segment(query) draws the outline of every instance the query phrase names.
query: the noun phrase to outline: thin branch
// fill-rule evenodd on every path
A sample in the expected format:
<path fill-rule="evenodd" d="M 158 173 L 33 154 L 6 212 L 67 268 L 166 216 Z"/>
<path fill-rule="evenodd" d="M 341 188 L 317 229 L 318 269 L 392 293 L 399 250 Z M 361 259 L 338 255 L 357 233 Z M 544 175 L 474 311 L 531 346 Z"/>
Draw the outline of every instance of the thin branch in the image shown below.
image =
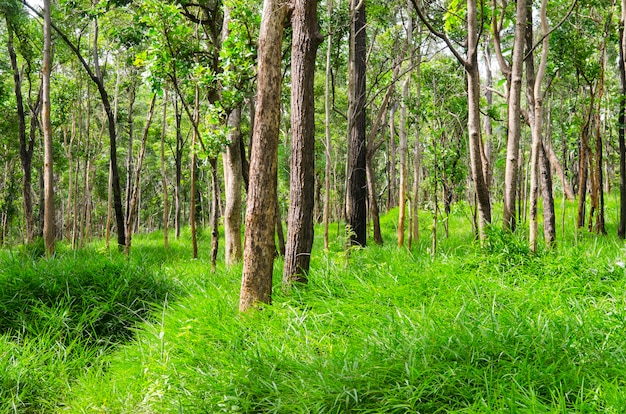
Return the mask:
<path fill-rule="evenodd" d="M 544 39 L 561 26 L 569 17 L 573 11 L 574 8 L 577 3 L 577 0 L 573 0 L 573 1 L 568 11 L 565 16 L 561 20 L 561 21 L 550 30 L 541 37 L 526 54 L 524 57 L 524 60 L 528 59 L 532 54 L 537 47 L 542 43 Z"/>
<path fill-rule="evenodd" d="M 468 61 L 464 58 L 461 55 L 456 49 L 449 38 L 444 33 L 437 30 L 432 25 L 426 18 L 421 9 L 418 5 L 416 0 L 411 0 L 411 1 L 420 19 L 427 27 L 430 32 L 437 37 L 443 40 L 446 44 L 451 52 L 455 57 L 464 67 L 468 65 Z"/>

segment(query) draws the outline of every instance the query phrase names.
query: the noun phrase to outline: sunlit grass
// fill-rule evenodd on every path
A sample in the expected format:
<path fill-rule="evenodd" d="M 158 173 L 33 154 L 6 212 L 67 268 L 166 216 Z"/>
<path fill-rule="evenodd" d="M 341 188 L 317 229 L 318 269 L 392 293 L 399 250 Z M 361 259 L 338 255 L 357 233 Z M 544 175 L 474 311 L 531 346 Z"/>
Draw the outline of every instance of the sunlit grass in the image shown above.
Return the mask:
<path fill-rule="evenodd" d="M 625 274 L 626 250 L 613 234 L 601 237 L 570 228 L 553 250 L 528 251 L 522 223 L 518 234 L 508 234 L 492 228 L 488 242 L 481 248 L 475 240 L 468 211 L 460 207 L 449 217 L 450 235 L 446 239 L 439 217 L 437 251 L 433 255 L 431 239 L 432 213 L 420 214 L 421 236 L 410 250 L 396 247 L 396 211 L 381 218 L 386 245 L 346 250 L 344 227 L 332 225 L 330 251 L 322 250 L 322 231 L 318 227 L 309 284 L 284 293 L 280 287 L 282 261 L 276 261 L 273 305 L 245 315 L 238 314 L 241 267 L 210 269 L 208 241 L 201 237 L 200 259 L 192 260 L 188 239 L 171 240 L 171 249 L 162 250 L 162 233 L 136 236 L 129 262 L 95 245 L 97 269 L 109 261 L 133 274 L 138 269 L 171 285 L 149 300 L 151 313 L 141 317 L 132 340 L 114 340 L 108 351 L 83 344 L 92 336 L 81 333 L 75 341 L 58 341 L 59 314 L 65 303 L 42 308 L 50 321 L 39 328 L 42 335 L 5 334 L 0 344 L 2 375 L 28 383 L 40 392 L 27 394 L 13 379 L 0 399 L 2 411 L 12 413 L 12 401 L 44 411 L 152 413 L 171 412 L 327 413 L 490 412 L 626 412 L 624 392 L 626 365 L 626 279 Z M 32 267 L 57 266 L 42 259 L 33 259 Z M 87 308 L 82 311 L 84 321 L 99 319 Z"/>

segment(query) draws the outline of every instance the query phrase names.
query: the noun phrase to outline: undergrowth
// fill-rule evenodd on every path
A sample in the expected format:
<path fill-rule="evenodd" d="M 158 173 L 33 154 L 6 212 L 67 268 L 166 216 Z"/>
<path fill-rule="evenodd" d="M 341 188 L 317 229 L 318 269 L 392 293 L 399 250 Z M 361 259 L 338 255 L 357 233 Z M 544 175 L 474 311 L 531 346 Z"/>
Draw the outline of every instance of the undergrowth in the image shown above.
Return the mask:
<path fill-rule="evenodd" d="M 626 360 L 623 333 L 626 329 L 626 251 L 616 238 L 581 234 L 561 236 L 555 249 L 530 252 L 522 235 L 490 228 L 488 241 L 482 248 L 463 224 L 466 216 L 450 216 L 450 228 L 461 227 L 447 239 L 442 235 L 434 255 L 426 238 L 415 241 L 411 250 L 394 246 L 394 217 L 382 217 L 386 245 L 345 250 L 340 226 L 328 251 L 322 250 L 318 231 L 308 284 L 283 293 L 280 286 L 282 261 L 276 261 L 273 304 L 243 315 L 237 312 L 241 267 L 219 267 L 212 274 L 206 248 L 199 260 L 190 260 L 184 241 L 164 252 L 159 234 L 137 237 L 130 261 L 114 259 L 111 267 L 127 269 L 119 273 L 147 272 L 163 283 L 161 293 L 143 300 L 150 312 L 140 318 L 114 326 L 135 326 L 132 339 L 126 333 L 107 342 L 101 336 L 107 326 L 95 328 L 76 321 L 73 340 L 57 340 L 62 323 L 44 325 L 56 328 L 35 336 L 33 327 L 7 330 L 0 343 L 3 354 L 0 370 L 42 388 L 36 401 L 51 400 L 29 411 L 141 413 L 373 413 L 626 412 L 626 399 L 624 395 Z M 60 293 L 45 308 L 50 320 L 62 320 L 54 304 L 77 304 Z M 33 260 L 32 268 L 56 269 L 52 261 Z M 112 259 L 102 254 L 90 272 L 96 272 Z M 106 321 L 89 312 L 95 304 L 83 309 L 84 320 Z M 85 353 L 77 359 L 71 355 L 75 346 Z M 13 397 L 23 388 L 12 383 Z M 41 356 L 33 347 L 42 340 Z M 12 412 L 10 404 L 1 406 L 5 412 Z M 65 284 L 44 279 L 55 287 Z M 101 296 L 126 297 L 123 293 Z M 122 309 L 111 306 L 113 315 Z"/>
<path fill-rule="evenodd" d="M 26 248 L 17 253 L 4 253 L 0 258 L 0 412 L 49 412 L 60 405 L 77 377 L 96 362 L 99 357 L 119 344 L 127 342 L 133 335 L 138 324 L 151 318 L 151 311 L 168 296 L 180 290 L 171 282 L 156 273 L 146 265 L 132 264 L 119 257 L 102 254 L 92 250 L 62 253 L 51 259 L 46 259 Z"/>

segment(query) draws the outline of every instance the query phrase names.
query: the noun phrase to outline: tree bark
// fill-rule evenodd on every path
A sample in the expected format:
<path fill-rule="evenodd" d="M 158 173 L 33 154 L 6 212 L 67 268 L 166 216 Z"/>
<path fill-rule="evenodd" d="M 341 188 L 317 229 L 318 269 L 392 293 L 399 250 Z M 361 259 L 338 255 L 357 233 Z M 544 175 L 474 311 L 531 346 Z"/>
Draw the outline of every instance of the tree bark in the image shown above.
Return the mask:
<path fill-rule="evenodd" d="M 16 101 L 20 154 L 20 158 L 23 172 L 22 191 L 23 204 L 25 224 L 26 225 L 25 242 L 29 243 L 33 240 L 35 232 L 35 223 L 33 211 L 32 194 L 32 162 L 34 142 L 34 132 L 32 130 L 36 124 L 40 103 L 39 97 L 30 118 L 36 122 L 31 122 L 31 129 L 30 140 L 27 139 L 26 120 L 22 90 L 22 76 L 17 61 L 17 57 L 13 42 L 13 30 L 7 16 L 5 20 L 7 27 L 7 47 L 14 79 L 14 88 Z"/>
<path fill-rule="evenodd" d="M 349 126 L 348 159 L 347 173 L 348 183 L 346 193 L 346 208 L 347 224 L 350 229 L 350 244 L 365 246 L 367 234 L 367 217 L 366 200 L 367 196 L 366 177 L 366 116 L 365 112 L 366 92 L 366 0 L 350 0 L 351 23 L 349 72 L 349 114 L 348 118 Z"/>
<path fill-rule="evenodd" d="M 51 17 L 51 0 L 44 0 L 44 40 L 42 70 L 42 83 L 43 87 L 42 104 L 42 120 L 44 140 L 44 223 L 43 227 L 45 250 L 48 257 L 54 255 L 55 245 L 55 219 L 54 196 L 53 158 L 52 135 L 52 130 L 50 109 L 51 105 L 50 98 L 50 81 L 52 58 Z"/>
<path fill-rule="evenodd" d="M 243 176 L 241 154 L 241 107 L 236 107 L 228 116 L 228 144 L 223 156 L 225 191 L 224 227 L 225 241 L 225 260 L 227 265 L 232 265 L 241 261 L 243 256 L 241 236 L 242 216 L 242 180 Z"/>
<path fill-rule="evenodd" d="M 227 121 L 228 133 L 226 150 L 223 156 L 225 195 L 224 222 L 225 250 L 225 261 L 227 266 L 240 262 L 243 256 L 241 236 L 242 224 L 242 181 L 243 177 L 242 164 L 242 145 L 241 122 L 242 110 L 240 104 L 228 114 Z M 229 36 L 230 8 L 224 4 L 224 14 L 222 30 L 222 43 Z"/>
<path fill-rule="evenodd" d="M 213 272 L 215 272 L 217 260 L 219 244 L 219 220 L 220 210 L 219 205 L 220 191 L 219 184 L 217 158 L 211 157 L 209 160 L 211 171 L 211 214 L 210 218 L 211 234 L 211 267 Z M 238 191 L 241 191 L 240 187 Z"/>
<path fill-rule="evenodd" d="M 398 203 L 399 207 L 397 235 L 398 239 L 398 246 L 403 248 L 405 241 L 405 232 L 406 210 L 407 196 L 406 192 L 407 188 L 407 165 L 408 139 L 408 131 L 407 102 L 409 93 L 410 81 L 411 77 L 408 74 L 402 85 L 402 94 L 400 115 L 401 121 L 400 120 L 399 165 L 400 180 L 399 182 Z M 412 36 L 413 30 L 412 17 L 408 17 L 408 26 L 406 30 L 407 40 L 407 49 L 411 56 L 411 65 L 414 60 L 414 54 L 412 51 Z"/>
<path fill-rule="evenodd" d="M 282 75 L 281 71 L 283 26 L 288 11 L 287 6 L 282 0 L 265 0 L 259 37 L 259 48 L 256 110 L 250 161 L 250 178 L 246 212 L 244 258 L 239 308 L 243 312 L 260 303 L 271 303 L 273 267 L 275 246 L 274 240 L 276 220 L 277 157 L 280 119 L 280 98 Z"/>
<path fill-rule="evenodd" d="M 291 70 L 291 126 L 292 132 L 290 166 L 290 200 L 287 221 L 288 225 L 283 277 L 283 288 L 287 287 L 294 282 L 306 283 L 314 235 L 313 216 L 315 200 L 315 111 L 314 88 L 315 62 L 317 49 L 322 40 L 317 23 L 317 0 L 295 0 L 291 19 L 293 32 L 292 39 Z"/>
<path fill-rule="evenodd" d="M 619 69 L 620 87 L 619 110 L 619 198 L 620 202 L 619 211 L 619 224 L 617 229 L 617 233 L 620 239 L 626 238 L 626 141 L 625 137 L 626 119 L 626 30 L 623 29 L 626 22 L 626 0 L 621 0 L 622 7 L 619 32 L 620 36 L 619 55 Z"/>
<path fill-rule="evenodd" d="M 323 209 L 324 243 L 324 249 L 329 250 L 329 231 L 330 213 L 331 191 L 331 177 L 332 173 L 331 158 L 331 148 L 332 144 L 330 126 L 331 121 L 330 117 L 331 109 L 331 78 L 332 74 L 331 61 L 332 39 L 332 30 L 329 26 L 327 40 L 326 61 L 325 84 L 325 170 L 324 185 L 325 193 Z M 327 18 L 330 25 L 332 21 L 333 7 L 333 0 L 327 0 Z"/>
<path fill-rule="evenodd" d="M 513 51 L 513 58 L 511 68 L 511 73 L 508 97 L 508 126 L 504 196 L 503 225 L 504 229 L 514 231 L 516 226 L 515 217 L 516 190 L 517 186 L 518 164 L 520 134 L 521 128 L 521 109 L 520 105 L 521 99 L 524 53 L 525 34 L 527 19 L 526 17 L 527 13 L 526 0 L 517 0 L 515 33 Z"/>
<path fill-rule="evenodd" d="M 161 178 L 163 194 L 163 210 L 162 221 L 163 225 L 164 247 L 167 251 L 169 248 L 168 227 L 169 223 L 169 206 L 166 169 L 165 162 L 165 139 L 167 131 L 167 116 L 168 94 L 167 88 L 165 91 L 163 103 L 162 123 L 160 145 L 160 160 Z"/>
<path fill-rule="evenodd" d="M 128 255 L 130 251 L 134 224 L 135 216 L 138 199 L 139 196 L 141 171 L 146 148 L 147 140 L 156 102 L 156 94 L 153 94 L 149 108 L 146 121 L 143 132 L 140 152 L 138 155 L 134 173 L 134 181 L 130 190 L 130 201 L 127 212 L 126 231 L 125 254 Z"/>

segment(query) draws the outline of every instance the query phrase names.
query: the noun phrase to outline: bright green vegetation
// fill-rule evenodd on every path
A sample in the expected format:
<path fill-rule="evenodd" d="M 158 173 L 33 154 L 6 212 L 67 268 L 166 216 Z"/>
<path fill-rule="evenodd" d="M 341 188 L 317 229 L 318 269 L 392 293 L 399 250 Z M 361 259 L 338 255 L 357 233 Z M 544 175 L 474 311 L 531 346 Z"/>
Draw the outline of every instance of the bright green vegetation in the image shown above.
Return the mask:
<path fill-rule="evenodd" d="M 130 261 L 96 249 L 75 254 L 66 251 L 50 262 L 17 254 L 3 258 L 1 274 L 2 338 L 0 345 L 0 411 L 65 412 L 189 413 L 220 412 L 280 413 L 407 412 L 626 412 L 626 285 L 624 245 L 612 236 L 600 237 L 583 232 L 560 240 L 556 251 L 531 254 L 520 237 L 492 230 L 489 244 L 481 250 L 468 232 L 457 230 L 468 221 L 462 214 L 450 218 L 451 238 L 442 241 L 434 259 L 428 253 L 427 229 L 412 253 L 393 246 L 393 216 L 383 218 L 388 245 L 342 252 L 340 237 L 329 253 L 316 246 L 309 285 L 284 294 L 277 283 L 273 305 L 243 316 L 237 310 L 241 268 L 210 272 L 207 247 L 199 261 L 188 260 L 187 241 L 182 239 L 165 253 L 159 234 L 137 237 Z M 136 329 L 135 339 L 128 341 L 129 329 Z M 281 262 L 276 262 L 278 284 Z"/>

